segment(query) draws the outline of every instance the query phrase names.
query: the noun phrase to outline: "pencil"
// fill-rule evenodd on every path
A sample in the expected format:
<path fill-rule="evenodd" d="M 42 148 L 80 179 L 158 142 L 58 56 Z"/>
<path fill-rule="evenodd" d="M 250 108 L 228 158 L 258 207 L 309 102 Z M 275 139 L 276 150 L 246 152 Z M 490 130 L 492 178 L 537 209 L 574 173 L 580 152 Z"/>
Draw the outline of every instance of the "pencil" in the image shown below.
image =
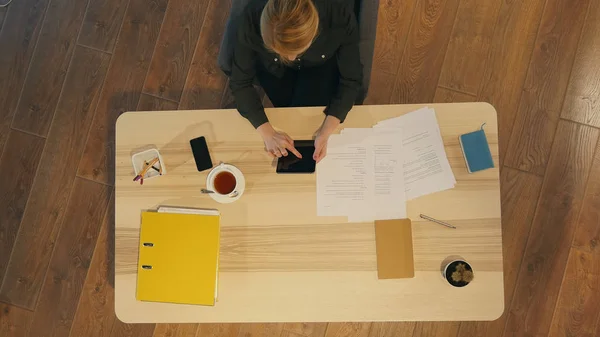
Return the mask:
<path fill-rule="evenodd" d="M 423 214 L 420 214 L 420 217 L 426 220 L 428 220 L 435 223 L 451 228 L 456 229 L 456 227 L 452 225 L 442 221 L 438 220 L 435 219 L 430 217 Z"/>
<path fill-rule="evenodd" d="M 143 168 L 139 173 L 134 179 L 134 181 L 140 180 L 140 184 L 143 184 L 143 178 L 146 174 L 149 169 L 157 162 L 159 161 L 159 158 L 158 157 L 153 159 L 149 162 L 144 162 L 144 164 Z"/>
<path fill-rule="evenodd" d="M 157 162 L 158 162 L 158 158 L 155 158 L 149 162 L 145 162 L 144 168 L 143 169 L 139 174 L 143 177 L 152 166 L 153 165 Z"/>

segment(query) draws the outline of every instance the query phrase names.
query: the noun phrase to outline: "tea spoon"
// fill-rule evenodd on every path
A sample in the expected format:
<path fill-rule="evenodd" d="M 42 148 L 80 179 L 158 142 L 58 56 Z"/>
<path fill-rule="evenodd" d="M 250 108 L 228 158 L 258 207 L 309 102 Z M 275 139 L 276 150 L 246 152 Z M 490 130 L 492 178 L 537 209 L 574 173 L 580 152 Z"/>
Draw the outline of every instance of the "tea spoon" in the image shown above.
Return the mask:
<path fill-rule="evenodd" d="M 206 194 L 208 194 L 217 193 L 211 190 L 206 189 L 202 188 L 204 189 L 201 189 L 201 193 Z M 231 198 L 234 198 L 238 196 L 239 194 L 239 192 L 237 191 L 235 191 L 231 193 L 232 194 L 228 196 Z"/>

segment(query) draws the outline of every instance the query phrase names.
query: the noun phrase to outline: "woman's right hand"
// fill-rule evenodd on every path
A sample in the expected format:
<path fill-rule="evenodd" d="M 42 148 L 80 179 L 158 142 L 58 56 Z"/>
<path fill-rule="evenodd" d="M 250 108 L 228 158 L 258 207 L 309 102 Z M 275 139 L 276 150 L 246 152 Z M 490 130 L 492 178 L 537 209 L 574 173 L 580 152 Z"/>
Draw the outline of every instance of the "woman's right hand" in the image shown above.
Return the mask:
<path fill-rule="evenodd" d="M 280 131 L 276 131 L 271 125 L 271 124 L 267 122 L 258 127 L 257 130 L 262 137 L 265 144 L 265 150 L 273 157 L 278 157 L 287 156 L 289 151 L 291 152 L 299 158 L 303 158 L 294 146 L 294 140 L 285 133 Z"/>

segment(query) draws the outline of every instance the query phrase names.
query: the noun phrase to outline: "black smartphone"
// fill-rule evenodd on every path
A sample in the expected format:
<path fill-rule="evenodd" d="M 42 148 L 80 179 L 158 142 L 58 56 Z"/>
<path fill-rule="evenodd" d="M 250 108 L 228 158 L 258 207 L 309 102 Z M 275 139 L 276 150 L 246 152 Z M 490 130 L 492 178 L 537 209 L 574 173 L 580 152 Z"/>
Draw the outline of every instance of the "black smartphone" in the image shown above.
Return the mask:
<path fill-rule="evenodd" d="M 203 171 L 212 168 L 213 165 L 210 156 L 208 148 L 205 137 L 203 136 L 190 140 L 190 143 L 192 151 L 197 168 L 198 171 Z"/>
<path fill-rule="evenodd" d="M 300 140 L 298 141 L 294 141 L 294 146 L 302 156 L 302 158 L 298 158 L 292 152 L 288 151 L 288 156 L 282 157 L 278 159 L 276 173 L 315 173 L 316 162 L 313 158 L 313 156 L 315 149 L 313 140 Z"/>

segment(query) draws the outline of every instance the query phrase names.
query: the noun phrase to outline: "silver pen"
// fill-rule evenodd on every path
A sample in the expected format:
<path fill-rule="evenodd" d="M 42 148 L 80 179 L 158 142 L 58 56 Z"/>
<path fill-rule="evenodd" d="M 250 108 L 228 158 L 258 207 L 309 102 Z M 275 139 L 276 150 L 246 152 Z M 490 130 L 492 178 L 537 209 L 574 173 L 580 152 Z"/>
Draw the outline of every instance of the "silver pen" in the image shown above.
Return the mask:
<path fill-rule="evenodd" d="M 423 214 L 420 214 L 420 217 L 426 220 L 428 220 L 432 222 L 434 222 L 441 225 L 451 228 L 456 229 L 456 227 L 452 225 L 442 221 L 438 220 L 435 219 L 430 217 Z"/>

